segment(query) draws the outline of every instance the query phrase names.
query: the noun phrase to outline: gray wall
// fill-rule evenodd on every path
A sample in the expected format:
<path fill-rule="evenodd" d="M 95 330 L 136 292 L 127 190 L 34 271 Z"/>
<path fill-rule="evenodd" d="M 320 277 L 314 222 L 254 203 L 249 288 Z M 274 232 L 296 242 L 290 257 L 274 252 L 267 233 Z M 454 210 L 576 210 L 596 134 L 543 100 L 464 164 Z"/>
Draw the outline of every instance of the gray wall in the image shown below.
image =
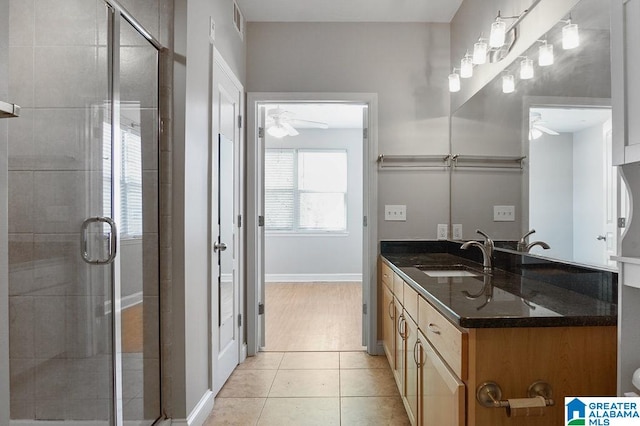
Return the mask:
<path fill-rule="evenodd" d="M 209 17 L 213 16 L 216 22 L 216 46 L 239 79 L 244 82 L 245 48 L 237 33 L 226 20 L 232 17 L 232 0 L 175 0 L 175 34 L 173 126 L 173 193 L 172 206 L 174 214 L 172 221 L 173 248 L 172 257 L 173 290 L 171 294 L 172 322 L 166 325 L 173 328 L 171 380 L 172 410 L 171 417 L 184 419 L 189 415 L 209 388 L 209 323 L 208 304 L 209 300 L 208 239 L 208 165 L 211 127 L 210 108 L 212 49 L 209 40 Z"/>
<path fill-rule="evenodd" d="M 8 139 L 6 120 L 0 118 L 0 424 L 8 424 L 9 420 L 9 347 L 8 326 L 9 322 L 8 307 L 8 224 Z M 0 0 L 0 100 L 7 101 L 8 89 L 8 51 L 9 29 L 9 0 Z"/>
<path fill-rule="evenodd" d="M 283 275 L 319 274 L 328 276 L 338 274 L 362 274 L 362 222 L 363 184 L 362 129 L 330 129 L 326 130 L 308 129 L 299 129 L 300 135 L 295 137 L 286 137 L 282 139 L 267 138 L 267 148 L 302 148 L 347 149 L 348 159 L 347 234 L 323 236 L 317 234 L 311 236 L 299 235 L 285 235 L 281 233 L 265 233 L 265 271 L 268 280 L 270 274 Z"/>
<path fill-rule="evenodd" d="M 378 23 L 248 23 L 247 28 L 247 92 L 361 92 L 378 94 L 378 149 L 380 154 L 447 154 L 449 144 L 449 95 L 447 87 L 447 76 L 450 72 L 449 51 L 449 26 L 444 24 L 404 23 L 396 24 Z M 444 171 L 383 171 L 378 176 L 379 223 L 378 230 L 380 239 L 399 238 L 435 238 L 438 223 L 448 223 L 448 173 Z M 407 204 L 407 222 L 383 222 L 384 204 Z"/>

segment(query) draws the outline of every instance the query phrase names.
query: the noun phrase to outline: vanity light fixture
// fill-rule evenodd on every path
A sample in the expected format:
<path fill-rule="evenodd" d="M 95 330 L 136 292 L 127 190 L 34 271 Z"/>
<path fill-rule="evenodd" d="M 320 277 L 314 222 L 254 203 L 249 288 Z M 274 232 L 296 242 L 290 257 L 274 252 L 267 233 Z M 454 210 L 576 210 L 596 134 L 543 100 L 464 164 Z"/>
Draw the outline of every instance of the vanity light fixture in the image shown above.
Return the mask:
<path fill-rule="evenodd" d="M 534 76 L 533 60 L 526 57 L 521 61 L 520 66 L 520 79 L 524 80 L 533 78 Z"/>
<path fill-rule="evenodd" d="M 539 66 L 548 66 L 554 64 L 554 59 L 553 44 L 548 44 L 546 40 L 538 40 L 542 43 L 539 48 L 539 53 L 538 62 Z"/>
<path fill-rule="evenodd" d="M 489 42 L 489 46 L 493 48 L 498 48 L 502 47 L 505 43 L 506 33 L 506 23 L 502 19 L 499 11 L 495 21 L 491 24 L 491 28 Z"/>
<path fill-rule="evenodd" d="M 572 24 L 571 15 L 567 21 L 561 21 L 567 24 L 562 28 L 562 43 L 563 49 L 567 50 L 575 48 L 580 45 L 580 41 L 578 25 L 573 23 Z"/>
<path fill-rule="evenodd" d="M 452 92 L 459 92 L 461 87 L 460 80 L 460 75 L 457 73 L 455 67 L 450 75 L 449 73 L 448 79 L 449 83 L 449 91 Z"/>
<path fill-rule="evenodd" d="M 502 76 L 502 90 L 504 94 L 513 93 L 515 90 L 515 78 L 513 74 L 508 73 Z"/>
<path fill-rule="evenodd" d="M 287 135 L 288 135 L 288 132 L 281 124 L 277 123 L 272 126 L 267 128 L 267 133 L 271 136 L 277 138 L 282 138 Z"/>
<path fill-rule="evenodd" d="M 472 60 L 473 64 L 480 65 L 485 64 L 487 60 L 488 46 L 485 39 L 480 38 L 474 45 Z"/>
<path fill-rule="evenodd" d="M 473 65 L 472 58 L 468 53 L 461 59 L 460 76 L 462 78 L 468 78 L 472 77 L 473 73 Z"/>
<path fill-rule="evenodd" d="M 532 127 L 529 131 L 529 140 L 534 140 L 540 138 L 542 135 L 542 131 L 539 130 L 539 129 Z"/>

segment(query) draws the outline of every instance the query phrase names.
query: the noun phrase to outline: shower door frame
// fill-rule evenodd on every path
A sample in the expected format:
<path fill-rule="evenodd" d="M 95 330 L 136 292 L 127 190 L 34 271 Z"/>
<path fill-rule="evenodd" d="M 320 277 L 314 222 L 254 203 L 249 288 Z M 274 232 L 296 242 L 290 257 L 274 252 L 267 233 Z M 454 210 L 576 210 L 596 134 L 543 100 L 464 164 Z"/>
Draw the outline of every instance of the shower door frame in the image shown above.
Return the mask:
<path fill-rule="evenodd" d="M 120 39 L 122 18 L 128 23 L 157 50 L 158 58 L 156 70 L 158 86 L 156 89 L 159 94 L 160 80 L 160 62 L 161 54 L 164 49 L 161 43 L 134 18 L 124 7 L 114 0 L 103 0 L 110 9 L 108 24 L 107 54 L 108 60 L 107 68 L 108 76 L 111 123 L 112 175 L 112 208 L 111 215 L 116 223 L 121 223 L 119 215 L 120 186 L 115 183 L 120 181 L 120 168 L 118 150 L 121 129 L 120 124 L 121 105 L 120 88 Z M 120 425 L 124 424 L 123 413 L 122 377 L 123 379 L 122 358 L 121 303 L 121 281 L 119 256 L 116 256 L 115 261 L 111 264 L 112 272 L 111 301 L 112 322 L 111 327 L 112 337 L 112 387 L 113 409 L 112 416 L 113 424 Z M 158 123 L 157 142 L 159 146 L 160 130 L 160 109 L 158 104 L 156 122 Z M 116 252 L 120 253 L 120 242 L 118 238 Z"/>

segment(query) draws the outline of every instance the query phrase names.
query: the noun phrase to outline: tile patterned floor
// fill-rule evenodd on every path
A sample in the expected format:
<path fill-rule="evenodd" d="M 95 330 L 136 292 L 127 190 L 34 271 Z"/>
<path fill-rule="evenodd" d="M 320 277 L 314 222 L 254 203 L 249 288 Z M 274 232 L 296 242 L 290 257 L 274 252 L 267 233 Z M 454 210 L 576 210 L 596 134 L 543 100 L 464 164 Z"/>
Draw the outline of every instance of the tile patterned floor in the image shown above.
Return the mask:
<path fill-rule="evenodd" d="M 410 425 L 386 358 L 382 356 L 374 357 L 362 352 L 262 352 L 258 356 L 249 358 L 236 369 L 216 398 L 214 408 L 204 426 L 233 425 L 241 426 L 256 425 L 300 426 L 323 425 L 340 425 L 344 426 L 361 425 L 373 426 L 382 425 L 399 426 Z"/>

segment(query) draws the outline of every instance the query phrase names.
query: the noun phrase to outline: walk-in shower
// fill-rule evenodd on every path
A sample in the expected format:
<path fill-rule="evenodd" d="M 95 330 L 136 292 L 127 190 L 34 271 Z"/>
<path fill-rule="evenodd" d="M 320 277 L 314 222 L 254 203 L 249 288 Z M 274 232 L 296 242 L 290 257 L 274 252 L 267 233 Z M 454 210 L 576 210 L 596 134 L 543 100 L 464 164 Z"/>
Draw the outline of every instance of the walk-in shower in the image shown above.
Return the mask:
<path fill-rule="evenodd" d="M 160 417 L 159 225 L 158 78 L 160 44 L 119 4 L 111 0 L 0 0 L 9 2 L 9 29 L 0 29 L 9 40 L 8 99 L 21 106 L 20 117 L 8 119 L 8 193 L 10 418 L 23 424 L 46 424 L 53 421 L 71 424 L 150 424 Z"/>

